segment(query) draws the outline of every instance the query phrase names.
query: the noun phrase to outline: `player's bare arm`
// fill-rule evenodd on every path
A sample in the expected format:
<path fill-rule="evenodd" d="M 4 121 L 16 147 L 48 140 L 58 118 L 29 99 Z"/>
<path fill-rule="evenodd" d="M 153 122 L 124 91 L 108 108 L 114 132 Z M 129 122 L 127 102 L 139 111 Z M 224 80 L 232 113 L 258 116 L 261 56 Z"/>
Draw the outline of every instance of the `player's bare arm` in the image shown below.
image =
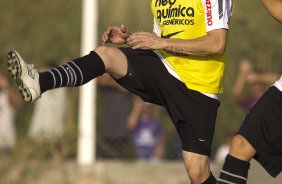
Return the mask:
<path fill-rule="evenodd" d="M 275 19 L 281 23 L 282 23 L 282 0 L 261 0 L 262 3 L 269 12 Z"/>
<path fill-rule="evenodd" d="M 127 30 L 125 26 L 123 24 L 119 26 L 114 26 L 108 27 L 106 31 L 104 32 L 102 36 L 102 40 L 103 44 L 107 43 L 120 44 L 124 44 L 126 43 L 126 39 L 128 38 L 130 34 Z"/>
<path fill-rule="evenodd" d="M 199 56 L 203 56 L 217 54 L 223 54 L 225 50 L 226 43 L 227 31 L 226 29 L 219 29 L 208 32 L 206 36 L 201 37 L 194 39 L 189 40 L 173 39 L 168 39 L 164 48 L 164 50 L 183 54 L 190 55 Z"/>
<path fill-rule="evenodd" d="M 199 38 L 187 40 L 179 39 L 166 39 L 158 37 L 156 34 L 147 32 L 138 32 L 134 33 L 127 39 L 127 43 L 135 49 L 152 49 L 156 50 L 160 49 L 165 50 L 169 52 L 177 53 L 186 55 L 201 56 L 217 54 L 223 54 L 225 49 L 226 44 L 227 30 L 225 29 L 216 29 L 218 30 L 213 30 L 207 33 L 207 35 Z"/>
<path fill-rule="evenodd" d="M 133 48 L 134 49 L 151 49 L 155 50 L 162 49 L 162 48 L 164 44 L 165 40 L 159 37 L 154 33 L 150 32 L 134 32 L 136 33 L 132 33 L 127 40 L 127 44 Z"/>

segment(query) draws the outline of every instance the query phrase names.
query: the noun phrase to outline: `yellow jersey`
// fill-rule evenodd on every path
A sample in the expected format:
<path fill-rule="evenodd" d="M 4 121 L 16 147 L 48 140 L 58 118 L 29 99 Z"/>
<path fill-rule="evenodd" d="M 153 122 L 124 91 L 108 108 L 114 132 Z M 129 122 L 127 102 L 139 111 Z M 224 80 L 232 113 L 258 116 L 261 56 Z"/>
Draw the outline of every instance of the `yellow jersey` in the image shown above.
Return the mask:
<path fill-rule="evenodd" d="M 151 7 L 154 18 L 154 32 L 159 36 L 163 38 L 192 39 L 204 36 L 211 30 L 220 29 L 229 29 L 228 23 L 231 17 L 231 8 L 232 4 L 231 0 L 152 0 Z M 169 53 L 163 50 L 158 50 L 157 52 L 164 60 L 174 71 L 180 79 L 190 89 L 205 93 L 214 94 L 220 94 L 223 90 L 223 83 L 226 55 L 192 56 L 187 56 L 174 53 Z"/>

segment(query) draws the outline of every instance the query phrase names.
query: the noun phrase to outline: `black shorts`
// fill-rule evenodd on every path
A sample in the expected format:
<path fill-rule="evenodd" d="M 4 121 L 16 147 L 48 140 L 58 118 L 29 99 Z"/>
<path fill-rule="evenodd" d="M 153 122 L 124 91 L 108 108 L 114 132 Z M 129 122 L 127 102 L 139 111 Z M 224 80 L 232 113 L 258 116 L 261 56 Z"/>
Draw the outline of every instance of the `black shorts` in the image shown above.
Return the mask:
<path fill-rule="evenodd" d="M 246 138 L 256 151 L 257 152 L 254 158 L 260 163 L 271 176 L 276 177 L 282 170 L 282 92 L 273 86 L 267 91 L 246 116 L 240 129 L 239 134 Z"/>
<path fill-rule="evenodd" d="M 164 107 L 167 111 L 176 128 L 182 142 L 182 148 L 183 150 L 200 154 L 210 156 L 212 142 L 215 126 L 216 117 L 219 104 L 218 100 L 208 97 L 199 92 L 187 88 L 184 83 L 175 78 L 169 73 L 160 59 L 152 50 L 142 50 L 140 49 L 134 50 L 130 48 L 119 48 L 126 55 L 128 62 L 128 71 L 126 76 L 116 81 L 128 90 L 141 97 L 144 101 L 156 104 Z"/>

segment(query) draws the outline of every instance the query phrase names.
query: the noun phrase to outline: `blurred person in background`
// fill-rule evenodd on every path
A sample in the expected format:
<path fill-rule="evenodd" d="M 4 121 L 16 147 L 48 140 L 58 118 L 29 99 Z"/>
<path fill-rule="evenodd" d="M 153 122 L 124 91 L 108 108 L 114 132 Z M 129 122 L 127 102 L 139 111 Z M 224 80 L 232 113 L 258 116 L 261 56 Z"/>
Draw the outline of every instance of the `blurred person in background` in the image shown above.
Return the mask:
<path fill-rule="evenodd" d="M 43 94 L 41 100 L 36 101 L 31 119 L 31 123 L 28 132 L 28 136 L 34 141 L 40 143 L 50 143 L 54 141 L 58 141 L 63 135 L 65 129 L 67 105 L 67 88 L 59 88 L 54 90 L 53 90 Z M 40 70 L 45 70 L 49 68 L 54 67 L 55 63 L 49 62 L 51 63 L 47 64 L 48 68 L 43 68 Z"/>
<path fill-rule="evenodd" d="M 250 166 L 250 159 L 256 159 L 272 177 L 276 177 L 282 170 L 282 75 L 263 95 L 245 117 L 237 135 L 232 140 L 229 154 L 226 156 L 225 161 L 218 180 L 218 184 L 227 184 L 231 183 L 242 184 L 246 184 L 248 179 L 248 173 Z M 282 23 L 282 0 L 261 0 L 264 6 L 275 19 Z"/>
<path fill-rule="evenodd" d="M 262 96 L 267 88 L 276 81 L 279 77 L 277 74 L 272 73 L 260 72 L 254 69 L 252 65 L 250 60 L 246 58 L 243 58 L 240 62 L 239 70 L 235 81 L 235 85 L 233 87 L 233 95 L 236 101 L 244 111 L 245 112 L 249 112 L 250 110 L 261 96 Z"/>
<path fill-rule="evenodd" d="M 99 107 L 100 115 L 100 121 L 98 122 L 100 127 L 99 133 L 102 136 L 97 138 L 102 140 L 98 142 L 98 155 L 103 158 L 122 159 L 127 159 L 135 157 L 133 146 L 129 131 L 127 127 L 128 118 L 131 111 L 132 105 L 133 95 L 125 89 L 120 86 L 110 75 L 105 74 L 97 78 L 98 86 L 98 90 L 101 95 Z"/>
<path fill-rule="evenodd" d="M 201 0 L 192 1 L 180 0 L 151 0 L 151 8 L 154 19 L 153 32 L 138 32 L 130 33 L 124 25 L 108 27 L 102 37 L 103 44 L 109 43 L 122 45 L 127 44 L 127 46 L 118 48 L 111 46 L 103 45 L 96 48 L 87 55 L 78 58 L 45 72 L 39 72 L 31 65 L 26 63 L 16 51 L 8 52 L 8 69 L 17 83 L 25 101 L 32 102 L 39 98 L 45 91 L 60 87 L 73 86 L 80 86 L 105 73 L 109 74 L 123 87 L 141 97 L 144 101 L 163 106 L 167 111 L 178 133 L 182 143 L 182 152 L 186 170 L 192 184 L 215 184 L 216 180 L 210 169 L 210 156 L 218 108 L 220 104 L 218 95 L 223 92 L 223 86 L 226 56 L 226 47 L 230 20 L 232 16 L 232 0 L 226 0 L 222 1 L 214 0 L 205 1 Z"/>
<path fill-rule="evenodd" d="M 231 141 L 234 135 L 234 133 L 232 131 L 228 130 L 224 133 L 224 140 L 223 144 L 219 146 L 215 154 L 214 161 L 219 164 L 222 164 L 224 161 L 226 156 L 228 155 L 230 148 Z"/>
<path fill-rule="evenodd" d="M 14 92 L 10 87 L 7 79 L 0 69 L 0 152 L 8 152 L 12 150 L 15 146 L 16 142 L 16 137 L 15 112 L 15 108 L 21 107 L 23 103 L 22 99 L 16 94 Z"/>
<path fill-rule="evenodd" d="M 132 136 L 136 152 L 140 160 L 158 161 L 158 160 L 162 159 L 164 152 L 164 130 L 162 125 L 160 121 L 153 116 L 153 104 L 143 102 L 140 98 L 136 97 L 134 100 L 134 104 L 128 122 L 128 129 L 132 131 Z"/>
<path fill-rule="evenodd" d="M 170 146 L 172 150 L 169 150 L 170 158 L 176 160 L 178 160 L 183 159 L 182 152 L 182 148 L 181 141 L 178 134 L 176 133 L 175 133 L 171 136 L 170 145 Z"/>

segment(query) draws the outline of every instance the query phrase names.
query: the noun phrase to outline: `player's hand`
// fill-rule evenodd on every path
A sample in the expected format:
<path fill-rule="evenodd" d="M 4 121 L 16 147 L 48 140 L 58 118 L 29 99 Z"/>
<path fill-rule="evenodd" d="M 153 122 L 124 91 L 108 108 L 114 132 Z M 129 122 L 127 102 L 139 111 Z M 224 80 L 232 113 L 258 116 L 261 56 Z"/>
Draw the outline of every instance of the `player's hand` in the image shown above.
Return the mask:
<path fill-rule="evenodd" d="M 256 72 L 251 72 L 247 75 L 246 80 L 247 82 L 251 84 L 256 83 L 254 82 L 259 82 L 259 78 L 258 74 L 254 73 Z"/>
<path fill-rule="evenodd" d="M 108 27 L 106 31 L 103 33 L 102 40 L 103 44 L 107 43 L 120 44 L 124 44 L 126 43 L 126 39 L 128 38 L 130 34 L 127 30 L 123 24 L 119 26 L 116 26 Z"/>
<path fill-rule="evenodd" d="M 243 59 L 240 64 L 239 68 L 241 73 L 242 73 L 246 75 L 252 72 L 252 66 L 249 60 L 247 59 Z"/>
<path fill-rule="evenodd" d="M 132 34 L 131 34 L 127 40 L 127 44 L 133 48 L 134 49 L 151 49 L 153 50 L 162 49 L 164 48 L 163 41 L 164 43 L 164 39 L 161 38 L 156 35 L 156 34 L 148 32 L 136 32 Z"/>

